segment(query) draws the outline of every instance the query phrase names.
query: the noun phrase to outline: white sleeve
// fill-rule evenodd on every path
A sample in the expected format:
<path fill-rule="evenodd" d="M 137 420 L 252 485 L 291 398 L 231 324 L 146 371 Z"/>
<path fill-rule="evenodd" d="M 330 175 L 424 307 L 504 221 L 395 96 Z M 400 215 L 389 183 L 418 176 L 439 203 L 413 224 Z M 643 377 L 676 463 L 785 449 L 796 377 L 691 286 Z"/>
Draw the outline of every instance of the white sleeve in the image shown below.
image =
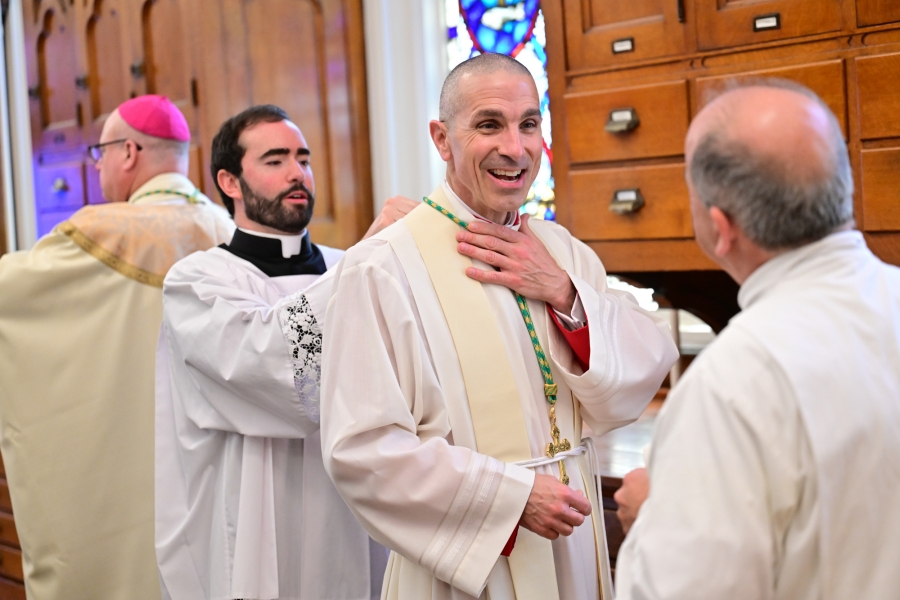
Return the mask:
<path fill-rule="evenodd" d="M 590 343 L 590 368 L 584 373 L 578 366 L 568 345 L 554 327 L 550 332 L 550 357 L 555 367 L 582 406 L 582 416 L 597 436 L 637 419 L 659 388 L 678 356 L 678 351 L 666 321 L 657 315 L 641 308 L 629 293 L 608 289 L 605 270 L 596 254 L 581 242 L 573 239 L 574 268 L 569 275 L 575 287 L 586 317 Z"/>
<path fill-rule="evenodd" d="M 363 263 L 345 267 L 338 277 L 333 298 L 327 312 L 323 361 L 322 428 L 323 455 L 326 467 L 342 497 L 373 538 L 423 567 L 437 578 L 475 597 L 479 596 L 503 548 L 516 527 L 533 485 L 534 472 L 448 443 L 449 426 L 443 396 L 409 292 L 400 281 L 377 265 Z"/>
<path fill-rule="evenodd" d="M 728 354 L 728 360 L 709 360 L 713 355 L 699 357 L 670 396 L 657 422 L 649 466 L 650 493 L 620 551 L 617 563 L 618 600 L 642 599 L 693 600 L 764 600 L 773 598 L 779 554 L 784 546 L 784 533 L 796 508 L 804 470 L 800 468 L 799 409 L 780 367 L 765 357 L 744 352 Z M 703 352 L 715 354 L 715 343 Z"/>
<path fill-rule="evenodd" d="M 273 306 L 262 297 L 243 286 L 230 271 L 218 265 L 211 266 L 189 259 L 174 266 L 164 283 L 164 326 L 171 357 L 173 372 L 185 372 L 187 377 L 176 379 L 184 389 L 179 391 L 186 414 L 198 427 L 235 432 L 250 436 L 295 438 L 304 437 L 318 428 L 295 387 L 290 349 L 277 315 L 282 302 Z"/>

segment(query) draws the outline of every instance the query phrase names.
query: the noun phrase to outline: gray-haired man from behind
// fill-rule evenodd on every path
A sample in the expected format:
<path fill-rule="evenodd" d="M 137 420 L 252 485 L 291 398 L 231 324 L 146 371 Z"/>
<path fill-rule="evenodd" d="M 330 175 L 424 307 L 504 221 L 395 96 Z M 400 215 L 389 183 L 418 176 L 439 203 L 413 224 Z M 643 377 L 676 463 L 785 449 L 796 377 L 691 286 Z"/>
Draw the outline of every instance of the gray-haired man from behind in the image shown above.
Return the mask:
<path fill-rule="evenodd" d="M 692 124 L 686 141 L 687 175 L 696 238 L 701 248 L 741 285 L 739 302 L 743 310 L 691 367 L 667 401 L 657 423 L 649 465 L 650 492 L 618 557 L 619 599 L 732 599 L 895 598 L 900 585 L 900 511 L 896 510 L 900 484 L 900 269 L 884 264 L 869 251 L 861 233 L 853 230 L 853 180 L 846 146 L 837 119 L 813 92 L 787 82 L 763 81 L 730 90 L 705 107 Z"/>

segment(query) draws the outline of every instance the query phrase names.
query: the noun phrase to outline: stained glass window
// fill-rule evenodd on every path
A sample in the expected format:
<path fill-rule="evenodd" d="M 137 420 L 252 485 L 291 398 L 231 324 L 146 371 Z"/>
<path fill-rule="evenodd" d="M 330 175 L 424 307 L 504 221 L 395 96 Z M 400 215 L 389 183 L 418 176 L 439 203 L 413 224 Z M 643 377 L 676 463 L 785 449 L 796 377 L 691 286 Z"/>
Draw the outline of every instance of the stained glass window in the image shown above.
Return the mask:
<path fill-rule="evenodd" d="M 464 61 L 483 52 L 503 53 L 513 57 L 528 68 L 535 80 L 541 101 L 543 144 L 543 151 L 540 170 L 520 211 L 542 219 L 555 220 L 554 184 L 551 172 L 552 156 L 546 49 L 544 18 L 538 0 L 446 0 L 448 31 L 448 54 L 450 70 Z"/>

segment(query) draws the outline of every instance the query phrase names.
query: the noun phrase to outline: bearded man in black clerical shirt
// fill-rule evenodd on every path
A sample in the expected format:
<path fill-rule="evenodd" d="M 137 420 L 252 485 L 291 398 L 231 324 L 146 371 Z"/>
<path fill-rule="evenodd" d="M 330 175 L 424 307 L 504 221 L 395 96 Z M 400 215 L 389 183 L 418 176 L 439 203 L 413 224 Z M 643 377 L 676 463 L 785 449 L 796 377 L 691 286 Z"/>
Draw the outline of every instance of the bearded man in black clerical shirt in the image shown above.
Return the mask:
<path fill-rule="evenodd" d="M 212 141 L 211 170 L 222 200 L 238 227 L 230 243 L 187 257 L 172 268 L 164 283 L 164 323 L 157 364 L 156 485 L 156 545 L 164 597 L 173 599 L 222 598 L 331 598 L 337 600 L 366 600 L 380 589 L 385 560 L 344 504 L 322 467 L 318 411 L 320 336 L 298 305 L 308 300 L 300 293 L 338 262 L 343 251 L 313 244 L 306 228 L 313 214 L 315 185 L 309 148 L 301 131 L 279 107 L 264 105 L 251 108 L 226 121 Z M 417 203 L 401 198 L 390 199 L 368 235 L 400 218 Z"/>

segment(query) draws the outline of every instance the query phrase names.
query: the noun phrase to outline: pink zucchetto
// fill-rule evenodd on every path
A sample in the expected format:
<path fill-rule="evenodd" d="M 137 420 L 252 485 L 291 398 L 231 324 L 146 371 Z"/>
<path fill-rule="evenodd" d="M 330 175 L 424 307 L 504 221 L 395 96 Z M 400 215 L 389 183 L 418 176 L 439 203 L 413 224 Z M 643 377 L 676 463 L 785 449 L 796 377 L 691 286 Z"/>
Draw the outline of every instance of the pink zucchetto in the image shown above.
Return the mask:
<path fill-rule="evenodd" d="M 118 108 L 119 114 L 126 123 L 136 130 L 149 136 L 181 142 L 190 142 L 190 131 L 186 119 L 179 109 L 165 96 L 149 94 L 131 99 L 121 104 Z"/>

